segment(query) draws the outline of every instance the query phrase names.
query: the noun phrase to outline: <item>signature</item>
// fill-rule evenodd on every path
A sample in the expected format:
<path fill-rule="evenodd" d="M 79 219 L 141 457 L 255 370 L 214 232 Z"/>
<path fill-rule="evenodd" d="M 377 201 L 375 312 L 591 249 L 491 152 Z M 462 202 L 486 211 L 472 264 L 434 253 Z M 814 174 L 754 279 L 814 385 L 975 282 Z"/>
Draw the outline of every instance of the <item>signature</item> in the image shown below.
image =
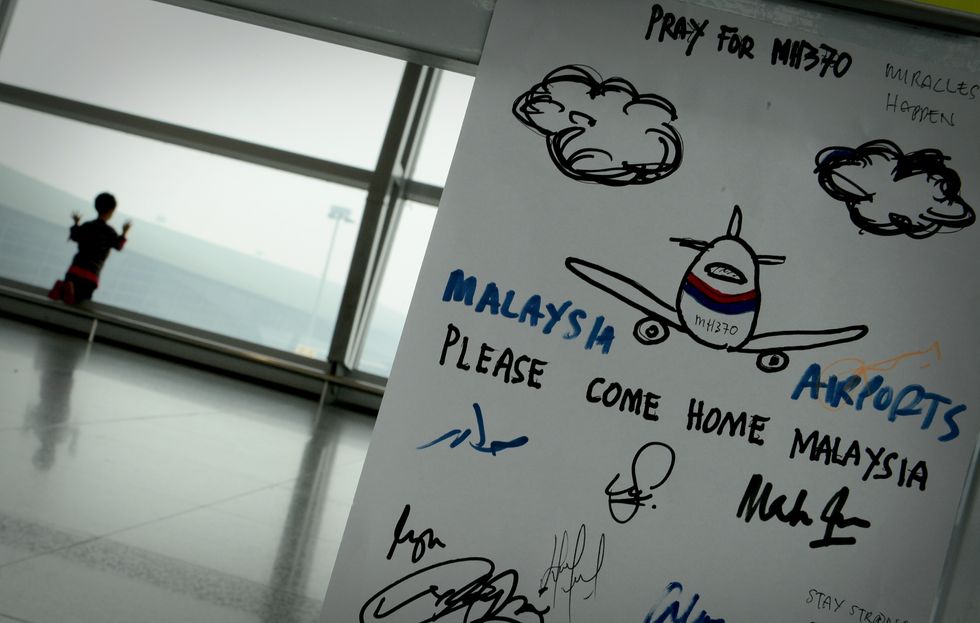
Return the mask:
<path fill-rule="evenodd" d="M 823 538 L 809 542 L 809 547 L 814 549 L 838 545 L 852 545 L 856 543 L 856 538 L 852 536 L 846 537 L 834 536 L 834 528 L 844 529 L 852 526 L 860 528 L 870 528 L 871 522 L 858 517 L 847 518 L 842 512 L 849 496 L 849 490 L 845 485 L 833 495 L 824 508 L 820 518 L 827 524 Z"/>
<path fill-rule="evenodd" d="M 643 619 L 643 623 L 672 623 L 682 622 L 686 623 L 689 619 L 695 623 L 725 623 L 724 618 L 715 618 L 708 615 L 705 609 L 701 609 L 696 618 L 691 618 L 701 597 L 699 593 L 694 593 L 689 600 L 682 596 L 684 589 L 683 585 L 676 580 L 668 584 L 663 595 Z M 663 606 L 672 593 L 676 593 L 678 598 Z"/>
<path fill-rule="evenodd" d="M 473 403 L 477 425 L 478 440 L 475 444 L 472 440 L 469 444 L 476 451 L 496 456 L 498 452 L 508 449 L 525 445 L 528 441 L 527 436 L 521 436 L 508 441 L 490 441 L 488 446 L 485 432 L 485 428 L 481 406 L 477 403 Z M 418 450 L 425 449 L 451 439 L 450 447 L 455 448 L 464 442 L 471 435 L 472 430 L 468 428 L 464 430 L 454 429 L 444 434 L 432 441 L 417 447 Z"/>
<path fill-rule="evenodd" d="M 412 543 L 411 559 L 413 563 L 419 562 L 428 550 L 436 547 L 445 548 L 445 543 L 436 537 L 432 529 L 423 530 L 417 537 L 413 529 L 404 534 L 404 528 L 411 510 L 411 506 L 406 504 L 396 524 L 394 532 L 394 539 L 387 554 L 386 559 L 391 560 L 398 545 L 405 543 Z"/>
<path fill-rule="evenodd" d="M 789 499 L 786 494 L 781 494 L 772 499 L 773 485 L 765 480 L 761 474 L 754 474 L 751 478 L 737 510 L 736 516 L 744 519 L 746 523 L 751 522 L 757 514 L 761 521 L 766 522 L 775 519 L 792 527 L 800 525 L 809 526 L 813 524 L 813 519 L 804 507 L 809 493 L 808 489 L 800 489 L 791 508 L 787 511 L 786 504 Z M 854 545 L 858 540 L 853 536 L 835 536 L 835 530 L 853 527 L 865 529 L 871 526 L 871 522 L 857 516 L 848 517 L 843 514 L 844 507 L 850 496 L 850 489 L 844 485 L 828 500 L 819 518 L 826 524 L 823 537 L 809 542 L 809 548 L 815 549 L 839 545 Z"/>
<path fill-rule="evenodd" d="M 614 488 L 622 475 L 618 472 L 605 488 L 610 515 L 618 523 L 623 524 L 628 523 L 653 496 L 650 492 L 664 484 L 671 475 L 676 459 L 675 451 L 667 444 L 659 442 L 651 442 L 641 446 L 632 459 L 630 484 L 626 488 L 618 489 Z M 651 483 L 641 487 L 638 472 L 643 476 L 644 483 Z M 619 509 L 624 506 L 628 509 L 623 515 Z M 640 463 L 641 455 L 645 459 Z M 650 508 L 657 508 L 652 503 Z M 638 471 L 638 463 L 642 469 Z"/>
<path fill-rule="evenodd" d="M 542 576 L 538 592 L 539 596 L 543 595 L 553 582 L 555 587 L 568 595 L 568 615 L 571 622 L 572 592 L 575 586 L 580 583 L 592 584 L 592 591 L 582 599 L 588 599 L 596 595 L 598 577 L 604 561 L 605 541 L 605 533 L 600 534 L 597 550 L 595 569 L 591 576 L 586 576 L 576 571 L 585 553 L 587 534 L 587 529 L 585 525 L 581 524 L 577 534 L 574 546 L 570 547 L 568 530 L 563 531 L 560 546 L 557 533 L 554 537 L 553 553 L 550 565 Z M 567 572 L 567 587 L 558 585 L 563 576 Z M 558 590 L 554 590 L 552 607 L 556 604 Z"/>
<path fill-rule="evenodd" d="M 903 360 L 919 357 L 926 359 L 924 363 L 920 363 L 920 368 L 929 368 L 933 363 L 927 359 L 930 354 L 934 356 L 937 363 L 943 359 L 939 341 L 935 341 L 927 348 L 922 350 L 906 352 L 890 358 L 868 364 L 865 360 L 858 357 L 848 357 L 837 360 L 828 365 L 826 369 L 831 370 L 838 366 L 842 368 L 843 372 L 840 376 L 844 378 L 855 376 L 866 382 L 871 372 L 885 372 L 895 369 Z M 822 405 L 827 411 L 836 411 L 839 407 L 832 407 L 828 405 Z"/>
<path fill-rule="evenodd" d="M 866 380 L 869 372 L 884 372 L 892 370 L 903 360 L 915 357 L 928 355 L 933 353 L 937 362 L 943 359 L 939 341 L 935 341 L 927 348 L 922 350 L 906 352 L 891 358 L 868 364 L 862 359 L 855 357 L 843 358 L 832 363 L 828 368 L 836 365 L 847 364 L 853 364 L 853 368 L 848 368 L 851 374 L 855 374 Z M 926 368 L 931 366 L 931 362 L 927 361 L 919 366 L 920 368 Z"/>
<path fill-rule="evenodd" d="M 531 604 L 526 597 L 517 593 L 518 572 L 511 569 L 497 573 L 494 562 L 482 557 L 467 557 L 437 563 L 416 571 L 385 587 L 369 599 L 360 610 L 359 619 L 361 623 L 389 620 L 399 623 L 430 623 L 454 613 L 460 613 L 452 620 L 467 623 L 542 623 L 549 608 L 540 609 Z"/>

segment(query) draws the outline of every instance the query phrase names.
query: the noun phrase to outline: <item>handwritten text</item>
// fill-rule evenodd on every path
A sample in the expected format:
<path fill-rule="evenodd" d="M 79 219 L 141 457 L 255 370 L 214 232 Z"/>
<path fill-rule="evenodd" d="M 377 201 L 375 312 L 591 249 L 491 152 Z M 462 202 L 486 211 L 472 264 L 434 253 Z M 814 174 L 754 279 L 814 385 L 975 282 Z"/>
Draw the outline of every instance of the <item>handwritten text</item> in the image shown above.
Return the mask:
<path fill-rule="evenodd" d="M 411 543 L 412 547 L 411 559 L 413 563 L 419 562 L 428 550 L 436 547 L 445 548 L 445 544 L 440 539 L 436 538 L 433 529 L 425 529 L 417 536 L 413 530 L 404 531 L 411 509 L 410 505 L 406 504 L 396 524 L 394 532 L 394 538 L 387 554 L 386 559 L 391 560 L 399 544 Z"/>
<path fill-rule="evenodd" d="M 483 414 L 479 404 L 473 403 L 475 413 L 478 439 L 475 443 L 471 441 L 469 445 L 478 452 L 487 453 L 496 456 L 498 452 L 508 449 L 525 445 L 528 441 L 527 436 L 521 436 L 508 441 L 491 441 L 487 444 Z M 464 442 L 471 434 L 471 429 L 454 429 L 427 443 L 416 448 L 420 450 L 425 449 L 451 439 L 450 447 L 455 448 Z"/>
<path fill-rule="evenodd" d="M 603 565 L 605 553 L 605 533 L 599 535 L 594 566 L 590 566 L 588 571 L 591 575 L 576 571 L 582 563 L 587 545 L 587 527 L 582 523 L 577 533 L 574 545 L 571 545 L 568 531 L 563 531 L 560 541 L 557 534 L 555 535 L 551 562 L 541 578 L 538 592 L 539 597 L 553 587 L 552 608 L 556 603 L 559 590 L 567 595 L 568 617 L 571 621 L 573 589 L 579 584 L 587 585 L 591 583 L 591 591 L 582 598 L 589 599 L 597 595 L 598 577 Z"/>

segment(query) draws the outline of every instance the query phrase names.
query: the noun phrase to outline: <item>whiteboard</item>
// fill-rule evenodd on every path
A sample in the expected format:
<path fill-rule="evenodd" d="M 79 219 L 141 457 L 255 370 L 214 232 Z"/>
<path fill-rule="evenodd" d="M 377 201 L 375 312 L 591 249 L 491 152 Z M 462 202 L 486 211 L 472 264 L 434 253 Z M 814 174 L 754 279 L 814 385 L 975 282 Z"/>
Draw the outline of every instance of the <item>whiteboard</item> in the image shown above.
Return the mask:
<path fill-rule="evenodd" d="M 857 38 L 815 37 L 791 26 L 673 2 L 509 1 L 497 5 L 452 169 L 324 605 L 322 621 L 701 621 L 930 621 L 980 423 L 976 416 L 978 235 L 978 74 L 867 45 Z"/>

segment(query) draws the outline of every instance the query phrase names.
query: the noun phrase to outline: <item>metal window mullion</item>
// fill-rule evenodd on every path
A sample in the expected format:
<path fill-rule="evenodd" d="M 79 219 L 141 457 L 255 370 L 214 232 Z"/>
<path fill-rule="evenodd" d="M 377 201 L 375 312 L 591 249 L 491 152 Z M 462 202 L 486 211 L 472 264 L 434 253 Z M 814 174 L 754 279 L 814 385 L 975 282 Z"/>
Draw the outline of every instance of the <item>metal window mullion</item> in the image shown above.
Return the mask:
<path fill-rule="evenodd" d="M 360 227 L 339 311 L 328 359 L 332 367 L 340 366 L 348 370 L 354 368 L 354 361 L 364 331 L 373 291 L 381 275 L 383 250 L 394 212 L 392 198 L 396 180 L 403 175 L 401 164 L 407 136 L 419 105 L 419 93 L 423 80 L 423 66 L 407 63 L 404 71 L 374 175 L 370 184 Z"/>
<path fill-rule="evenodd" d="M 443 190 L 442 187 L 424 183 L 413 180 L 406 180 L 404 188 L 404 193 L 403 197 L 408 200 L 437 207 L 440 203 Z"/>
<path fill-rule="evenodd" d="M 399 183 L 406 181 L 413 175 L 422 139 L 426 132 L 433 100 L 443 72 L 431 67 L 424 69 L 418 91 L 415 105 L 406 135 L 403 141 L 399 161 L 401 167 L 398 178 Z"/>
<path fill-rule="evenodd" d="M 360 359 L 366 339 L 367 331 L 376 308 L 378 294 L 390 260 L 390 255 L 405 202 L 409 176 L 413 173 L 420 146 L 429 118 L 441 71 L 428 66 L 423 71 L 416 93 L 410 121 L 400 146 L 397 165 L 394 170 L 387 197 L 388 208 L 379 235 L 380 242 L 377 249 L 375 267 L 365 292 L 362 312 L 348 348 L 349 367 L 354 368 Z"/>
<path fill-rule="evenodd" d="M 408 177 L 413 170 L 429 115 L 441 71 L 427 66 L 423 70 L 416 92 L 409 122 L 399 148 L 397 165 L 394 169 L 386 198 L 387 208 L 379 234 L 380 242 L 376 250 L 374 268 L 364 295 L 361 313 L 355 326 L 356 330 L 351 337 L 351 343 L 347 350 L 350 368 L 355 368 L 361 356 L 370 322 L 376 309 L 377 297 L 389 263 L 391 251 L 403 208 Z"/>
<path fill-rule="evenodd" d="M 0 101 L 17 106 L 139 136 L 288 172 L 363 189 L 368 189 L 373 173 L 364 169 L 262 145 L 118 111 L 0 82 Z"/>

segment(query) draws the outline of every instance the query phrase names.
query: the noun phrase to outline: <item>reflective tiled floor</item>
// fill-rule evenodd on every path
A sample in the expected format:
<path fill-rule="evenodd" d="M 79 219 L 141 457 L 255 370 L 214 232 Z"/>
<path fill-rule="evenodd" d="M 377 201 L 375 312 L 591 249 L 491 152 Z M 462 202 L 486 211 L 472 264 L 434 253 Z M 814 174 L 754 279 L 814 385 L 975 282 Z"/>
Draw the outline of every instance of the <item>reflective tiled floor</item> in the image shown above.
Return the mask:
<path fill-rule="evenodd" d="M 332 407 L 315 427 L 316 402 L 98 343 L 88 345 L 84 338 L 60 334 L 0 316 L 0 623 L 141 622 L 306 622 L 317 618 L 369 440 L 374 418 Z"/>

